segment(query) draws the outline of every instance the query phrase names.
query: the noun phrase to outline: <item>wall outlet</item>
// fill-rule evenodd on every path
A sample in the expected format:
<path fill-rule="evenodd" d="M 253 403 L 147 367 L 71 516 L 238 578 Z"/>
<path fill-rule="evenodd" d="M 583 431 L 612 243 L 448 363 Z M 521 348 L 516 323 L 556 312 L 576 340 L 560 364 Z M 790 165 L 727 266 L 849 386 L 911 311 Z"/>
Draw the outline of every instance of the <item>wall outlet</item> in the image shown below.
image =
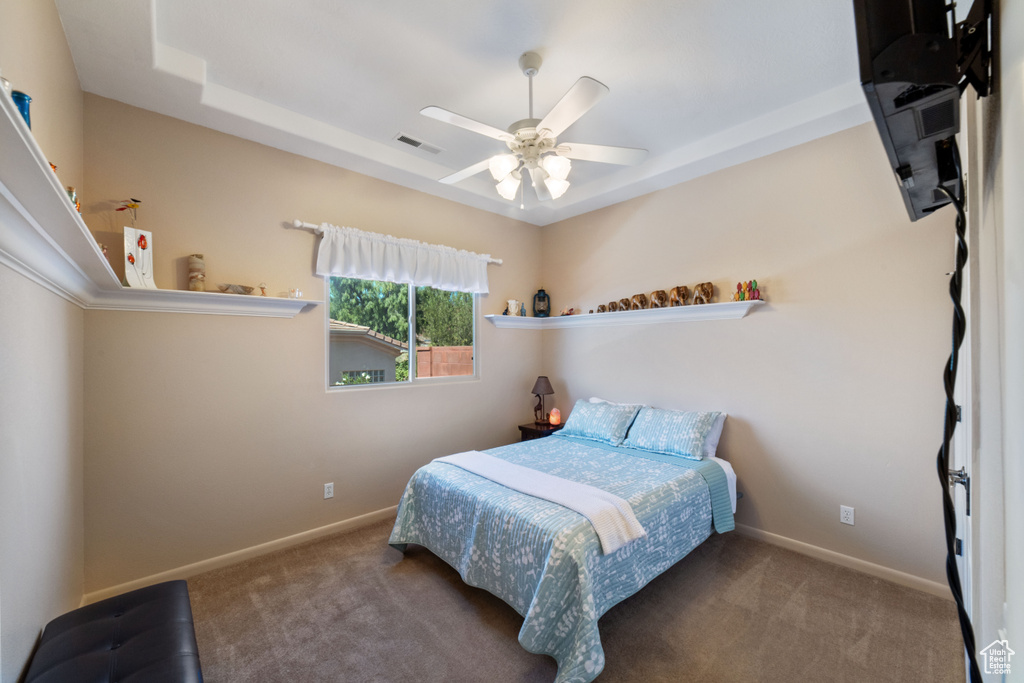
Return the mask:
<path fill-rule="evenodd" d="M 855 525 L 855 511 L 853 507 L 841 505 L 840 508 L 840 522 L 846 524 L 851 525 Z"/>
<path fill-rule="evenodd" d="M 324 483 L 324 499 L 328 499 L 333 498 L 334 494 L 334 486 L 333 482 L 331 483 Z"/>

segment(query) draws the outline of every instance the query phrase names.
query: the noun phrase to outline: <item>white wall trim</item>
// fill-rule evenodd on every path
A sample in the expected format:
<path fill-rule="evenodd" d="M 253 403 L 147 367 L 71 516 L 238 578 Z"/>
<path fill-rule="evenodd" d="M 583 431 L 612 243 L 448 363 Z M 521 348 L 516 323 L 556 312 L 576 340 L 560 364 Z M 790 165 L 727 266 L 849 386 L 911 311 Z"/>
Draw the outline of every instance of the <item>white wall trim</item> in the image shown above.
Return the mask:
<path fill-rule="evenodd" d="M 952 601 L 952 595 L 947 585 L 929 580 L 853 557 L 742 524 L 735 524 L 736 531 L 746 536 L 788 549 L 798 553 L 855 570 L 901 585 L 925 592 Z"/>
<path fill-rule="evenodd" d="M 397 505 L 282 538 L 145 577 L 83 595 L 81 604 L 86 605 L 133 590 L 165 581 L 188 578 L 207 571 L 224 567 L 330 535 L 348 531 L 352 531 L 395 516 L 397 512 Z"/>

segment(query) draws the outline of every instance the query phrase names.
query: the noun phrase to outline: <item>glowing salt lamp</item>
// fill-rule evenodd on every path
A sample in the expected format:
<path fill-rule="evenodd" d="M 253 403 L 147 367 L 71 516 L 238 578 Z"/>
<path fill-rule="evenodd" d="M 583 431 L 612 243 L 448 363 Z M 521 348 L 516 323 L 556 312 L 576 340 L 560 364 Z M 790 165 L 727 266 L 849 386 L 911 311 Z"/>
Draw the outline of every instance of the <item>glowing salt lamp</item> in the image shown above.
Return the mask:
<path fill-rule="evenodd" d="M 549 423 L 552 425 L 559 425 L 561 421 L 560 416 L 560 411 L 557 409 L 551 409 L 549 417 Z"/>

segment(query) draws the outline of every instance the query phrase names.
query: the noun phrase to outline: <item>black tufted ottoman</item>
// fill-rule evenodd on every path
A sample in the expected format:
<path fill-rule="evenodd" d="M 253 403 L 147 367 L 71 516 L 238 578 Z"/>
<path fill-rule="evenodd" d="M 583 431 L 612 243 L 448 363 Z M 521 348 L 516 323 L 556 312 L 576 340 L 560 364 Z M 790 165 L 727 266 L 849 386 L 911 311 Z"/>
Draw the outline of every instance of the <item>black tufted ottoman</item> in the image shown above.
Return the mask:
<path fill-rule="evenodd" d="M 52 620 L 46 627 L 24 683 L 86 682 L 91 683 L 166 683 L 177 682 L 202 683 L 202 677 L 186 581 L 171 581 L 143 588 L 76 609 Z"/>

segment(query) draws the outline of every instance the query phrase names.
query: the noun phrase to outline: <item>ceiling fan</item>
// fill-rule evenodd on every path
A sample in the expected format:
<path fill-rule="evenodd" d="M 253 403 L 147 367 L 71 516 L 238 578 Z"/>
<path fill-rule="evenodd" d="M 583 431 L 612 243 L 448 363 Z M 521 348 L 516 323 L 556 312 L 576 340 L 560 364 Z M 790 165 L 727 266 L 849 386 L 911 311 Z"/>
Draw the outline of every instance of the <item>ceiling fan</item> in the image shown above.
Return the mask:
<path fill-rule="evenodd" d="M 510 152 L 494 156 L 440 179 L 444 184 L 453 184 L 488 169 L 497 183 L 496 189 L 503 198 L 513 200 L 519 190 L 524 172 L 528 175 L 540 201 L 561 197 L 570 186 L 567 179 L 572 159 L 623 165 L 637 165 L 647 156 L 647 150 L 641 149 L 577 143 L 558 142 L 557 137 L 588 111 L 609 92 L 608 87 L 592 78 L 581 77 L 542 120 L 533 117 L 533 78 L 538 72 L 543 59 L 535 52 L 526 52 L 519 58 L 519 66 L 529 79 L 529 117 L 512 123 L 505 131 L 435 106 L 423 108 L 420 114 L 505 142 Z"/>

